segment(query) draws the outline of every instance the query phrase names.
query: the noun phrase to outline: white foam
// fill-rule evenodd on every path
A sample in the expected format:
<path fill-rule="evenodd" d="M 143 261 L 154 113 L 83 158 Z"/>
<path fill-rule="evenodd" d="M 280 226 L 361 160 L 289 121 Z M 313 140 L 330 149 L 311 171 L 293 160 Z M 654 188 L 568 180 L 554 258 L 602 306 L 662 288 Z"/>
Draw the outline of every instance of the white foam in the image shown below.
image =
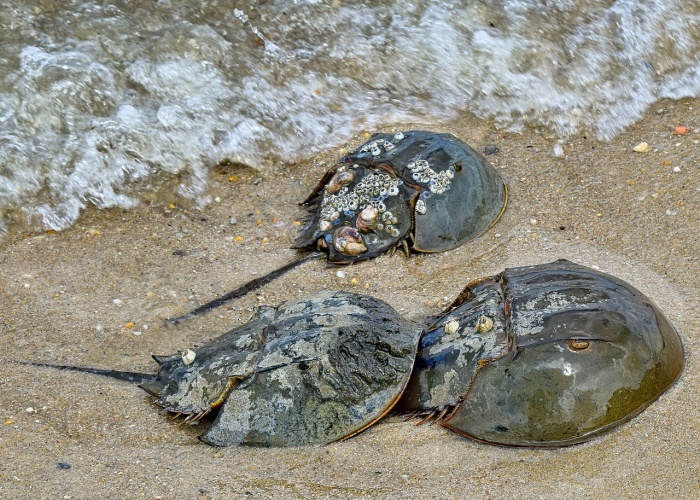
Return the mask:
<path fill-rule="evenodd" d="M 106 6 L 84 1 L 71 10 L 45 3 L 13 0 L 0 13 L 0 25 L 10 28 L 3 33 L 0 65 L 0 185 L 0 230 L 16 221 L 31 227 L 62 229 L 72 225 L 86 205 L 133 207 L 144 194 L 159 190 L 175 174 L 181 178 L 177 193 L 206 203 L 207 172 L 223 159 L 241 162 L 260 169 L 281 161 L 294 161 L 339 144 L 361 131 L 396 122 L 442 123 L 468 110 L 512 131 L 531 125 L 551 130 L 555 155 L 561 151 L 554 142 L 582 130 L 608 140 L 638 119 L 658 99 L 697 96 L 700 91 L 700 34 L 700 4 L 675 0 L 595 2 L 576 0 L 537 2 L 483 0 L 464 6 L 445 1 L 345 3 L 272 1 L 252 9 L 212 4 L 203 11 L 183 1 L 135 2 Z"/>

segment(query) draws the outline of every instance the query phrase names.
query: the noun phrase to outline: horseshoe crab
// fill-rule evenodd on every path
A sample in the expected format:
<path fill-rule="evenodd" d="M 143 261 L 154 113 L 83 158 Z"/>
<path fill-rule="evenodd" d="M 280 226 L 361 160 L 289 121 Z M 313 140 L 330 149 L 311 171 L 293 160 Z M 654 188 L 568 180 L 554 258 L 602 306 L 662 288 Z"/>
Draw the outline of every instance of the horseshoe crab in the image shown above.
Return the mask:
<path fill-rule="evenodd" d="M 443 315 L 422 337 L 413 375 L 402 399 L 401 409 L 420 413 L 454 432 L 485 442 L 511 446 L 562 446 L 580 443 L 620 425 L 640 413 L 678 379 L 682 370 L 684 357 L 681 340 L 671 323 L 642 293 L 620 279 L 561 259 L 549 264 L 509 269 L 494 277 L 477 280 L 469 284 Z"/>
<path fill-rule="evenodd" d="M 97 369 L 43 365 L 89 372 L 139 383 L 157 404 L 194 424 L 211 412 L 218 412 L 212 425 L 199 439 L 213 445 L 291 446 L 327 443 L 355 435 L 375 423 L 394 407 L 476 440 L 508 446 L 554 447 L 577 444 L 614 428 L 641 412 L 678 379 L 683 367 L 683 350 L 680 338 L 668 319 L 639 291 L 617 278 L 565 260 L 548 264 L 508 269 L 496 276 L 471 282 L 438 320 L 425 330 L 399 316 L 388 304 L 371 297 L 348 292 L 325 292 L 275 308 L 262 306 L 250 321 L 200 348 L 171 356 L 153 356 L 161 367 L 156 375 Z"/>
<path fill-rule="evenodd" d="M 325 291 L 301 300 L 288 302 L 278 307 L 261 306 L 250 321 L 199 348 L 168 356 L 152 356 L 160 366 L 156 375 L 76 367 L 59 367 L 103 375 L 138 383 L 152 398 L 155 404 L 178 416 L 183 416 L 186 423 L 196 423 L 212 411 L 218 414 L 213 423 L 199 439 L 211 445 L 291 446 L 327 443 L 357 434 L 387 413 L 397 401 L 410 377 L 421 327 L 399 316 L 385 301 L 354 293 Z"/>
<path fill-rule="evenodd" d="M 376 134 L 360 147 L 339 160 L 324 176 L 303 204 L 311 213 L 308 223 L 293 248 L 318 251 L 252 281 L 171 321 L 176 322 L 200 314 L 262 286 L 302 263 L 326 254 L 329 263 L 346 264 L 374 257 L 402 246 L 408 256 L 409 249 L 419 252 L 439 252 L 455 248 L 476 237 L 497 222 L 506 207 L 508 195 L 507 186 L 498 174 L 479 153 L 451 134 L 440 134 L 422 131 L 410 131 L 393 134 Z"/>
<path fill-rule="evenodd" d="M 474 150 L 451 134 L 440 134 L 421 131 L 410 131 L 396 134 L 377 134 L 355 151 L 347 155 L 328 171 L 308 198 L 303 203 L 313 213 L 309 223 L 299 238 L 295 247 L 300 249 L 317 247 L 327 250 L 329 263 L 348 263 L 374 257 L 402 243 L 419 252 L 437 252 L 452 249 L 477 236 L 494 224 L 503 212 L 507 201 L 507 187 L 495 170 Z"/>

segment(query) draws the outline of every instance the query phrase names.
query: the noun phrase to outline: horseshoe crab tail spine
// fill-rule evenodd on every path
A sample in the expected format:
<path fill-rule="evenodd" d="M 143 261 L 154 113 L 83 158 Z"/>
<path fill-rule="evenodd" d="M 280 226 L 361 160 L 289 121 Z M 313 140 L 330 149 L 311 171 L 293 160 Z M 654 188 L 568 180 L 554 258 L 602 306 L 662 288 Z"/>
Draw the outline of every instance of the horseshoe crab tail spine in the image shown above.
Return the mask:
<path fill-rule="evenodd" d="M 306 262 L 325 255 L 323 252 L 315 252 L 308 255 L 304 256 L 273 271 L 263 276 L 254 279 L 242 285 L 236 289 L 202 305 L 191 311 L 181 316 L 173 318 L 167 318 L 169 322 L 175 324 L 202 314 L 210 310 L 220 306 L 233 299 L 243 297 L 248 293 L 261 287 L 267 284 L 291 270 Z"/>
<path fill-rule="evenodd" d="M 54 369 L 75 371 L 99 375 L 132 383 L 141 384 L 152 381 L 155 375 L 136 372 L 132 372 L 112 370 L 87 367 L 80 367 L 68 365 L 58 365 L 45 363 L 21 362 L 21 364 L 40 367 L 50 368 Z"/>

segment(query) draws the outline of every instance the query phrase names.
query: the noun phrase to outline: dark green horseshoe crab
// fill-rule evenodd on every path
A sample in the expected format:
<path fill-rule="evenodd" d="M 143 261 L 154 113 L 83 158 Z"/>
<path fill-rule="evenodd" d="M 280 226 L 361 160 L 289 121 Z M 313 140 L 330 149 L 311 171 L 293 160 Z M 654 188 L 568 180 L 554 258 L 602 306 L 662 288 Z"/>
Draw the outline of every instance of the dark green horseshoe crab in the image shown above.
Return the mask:
<path fill-rule="evenodd" d="M 347 264 L 374 257 L 402 246 L 408 256 L 409 249 L 419 252 L 439 252 L 455 248 L 476 237 L 497 222 L 506 207 L 508 195 L 507 186 L 495 170 L 474 150 L 451 134 L 440 134 L 422 131 L 409 131 L 392 134 L 375 134 L 368 142 L 339 160 L 325 175 L 303 204 L 311 213 L 308 223 L 293 248 L 320 250 L 301 258 L 201 306 L 187 314 L 170 320 L 176 322 L 200 314 L 262 286 L 302 263 L 327 253 L 327 261 L 334 264 Z"/>
<path fill-rule="evenodd" d="M 467 286 L 439 320 L 422 337 L 413 376 L 402 399 L 402 410 L 415 410 L 454 432 L 485 442 L 511 446 L 562 446 L 580 443 L 620 425 L 640 413 L 678 379 L 682 370 L 684 357 L 681 340 L 671 323 L 642 293 L 620 279 L 561 259 L 549 264 L 509 269 L 494 277 L 477 280 Z"/>
<path fill-rule="evenodd" d="M 212 426 L 199 438 L 212 445 L 292 446 L 327 443 L 353 436 L 375 423 L 394 407 L 476 440 L 508 446 L 556 447 L 579 443 L 612 429 L 641 412 L 678 379 L 684 359 L 681 340 L 671 323 L 645 296 L 624 281 L 568 261 L 510 269 L 498 275 L 471 282 L 435 324 L 424 330 L 399 316 L 389 305 L 372 297 L 346 292 L 325 292 L 275 308 L 261 307 L 251 321 L 202 347 L 167 357 L 153 356 L 161 367 L 156 375 L 62 366 L 140 383 L 158 405 L 194 424 L 210 412 L 218 412 Z"/>

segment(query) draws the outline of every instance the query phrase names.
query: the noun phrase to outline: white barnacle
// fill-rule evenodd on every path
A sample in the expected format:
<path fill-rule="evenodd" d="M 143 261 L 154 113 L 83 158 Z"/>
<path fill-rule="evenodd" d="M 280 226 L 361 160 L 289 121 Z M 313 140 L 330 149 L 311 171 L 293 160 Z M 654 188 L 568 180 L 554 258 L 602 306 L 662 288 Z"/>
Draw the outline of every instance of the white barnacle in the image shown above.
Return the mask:
<path fill-rule="evenodd" d="M 399 132 L 395 134 L 393 138 L 395 142 L 396 141 L 402 141 L 400 140 L 404 139 L 404 134 L 401 132 Z"/>
<path fill-rule="evenodd" d="M 382 140 L 376 140 L 369 144 L 369 148 L 372 155 L 375 156 L 379 156 L 381 153 L 381 145 L 385 142 Z"/>
<path fill-rule="evenodd" d="M 416 201 L 415 210 L 415 212 L 421 215 L 423 215 L 426 213 L 427 209 L 424 201 L 420 199 Z"/>
<path fill-rule="evenodd" d="M 196 355 L 195 351 L 191 350 L 192 349 L 188 349 L 182 353 L 182 360 L 185 365 L 189 365 L 193 363 L 195 359 Z"/>
<path fill-rule="evenodd" d="M 400 233 L 399 229 L 398 229 L 392 225 L 386 225 L 385 228 L 386 232 L 387 232 L 393 237 L 397 237 L 401 234 Z"/>
<path fill-rule="evenodd" d="M 382 214 L 382 221 L 386 224 L 396 224 L 398 223 L 398 219 L 394 216 L 392 212 L 387 210 L 387 211 Z"/>
<path fill-rule="evenodd" d="M 449 335 L 454 333 L 458 330 L 460 325 L 458 321 L 453 319 L 449 321 L 445 324 L 444 329 L 445 333 Z"/>
<path fill-rule="evenodd" d="M 416 165 L 417 169 L 423 170 L 425 169 L 429 169 L 429 162 L 426 160 L 418 160 L 417 162 L 416 160 Z"/>

